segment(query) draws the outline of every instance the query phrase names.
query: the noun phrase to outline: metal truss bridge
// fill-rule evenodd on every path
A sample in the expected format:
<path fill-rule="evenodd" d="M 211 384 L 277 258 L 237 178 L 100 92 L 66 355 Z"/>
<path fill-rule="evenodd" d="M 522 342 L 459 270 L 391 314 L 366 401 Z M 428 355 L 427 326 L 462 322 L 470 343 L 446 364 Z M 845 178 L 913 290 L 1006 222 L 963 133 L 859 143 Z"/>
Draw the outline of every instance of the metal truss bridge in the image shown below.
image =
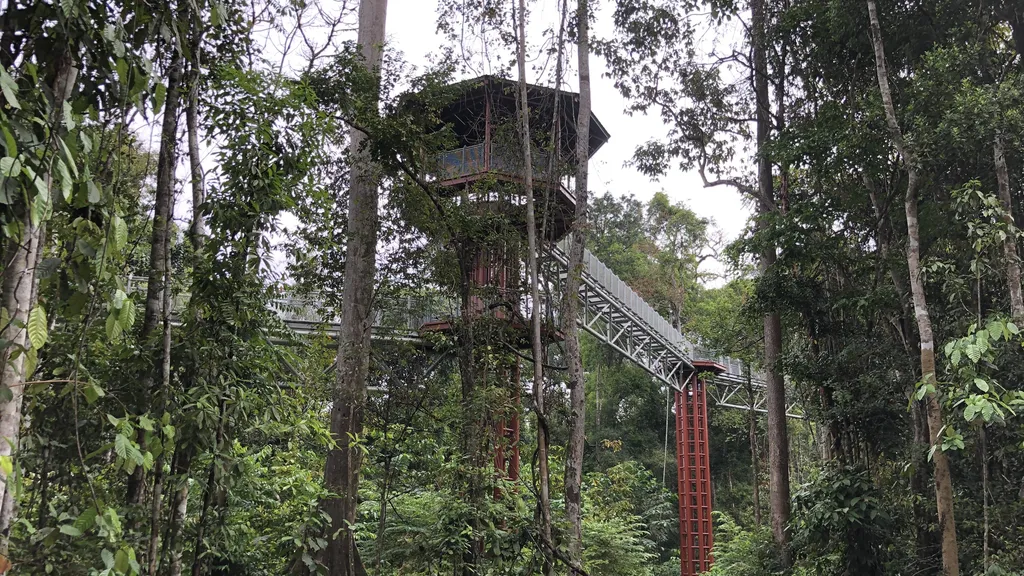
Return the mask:
<path fill-rule="evenodd" d="M 755 369 L 750 372 L 744 362 L 727 356 L 714 355 L 690 341 L 596 257 L 586 249 L 584 253 L 578 325 L 599 340 L 616 350 L 660 382 L 678 391 L 682 391 L 688 375 L 695 370 L 694 363 L 714 362 L 725 370 L 710 379 L 706 392 L 709 400 L 720 407 L 766 412 L 764 375 Z M 391 300 L 377 312 L 373 327 L 374 337 L 379 339 L 417 341 L 420 337 L 420 328 L 435 320 L 456 317 L 460 311 L 455 304 L 438 299 L 407 298 Z M 299 334 L 315 333 L 325 322 L 314 303 L 304 299 L 282 298 L 275 302 L 276 310 L 288 327 Z M 568 241 L 564 240 L 548 252 L 544 273 L 549 282 L 564 282 L 568 272 Z M 789 417 L 802 418 L 794 402 L 786 407 Z M 328 333 L 338 320 L 331 319 L 327 324 Z M 748 377 L 753 399 L 748 393 Z"/>

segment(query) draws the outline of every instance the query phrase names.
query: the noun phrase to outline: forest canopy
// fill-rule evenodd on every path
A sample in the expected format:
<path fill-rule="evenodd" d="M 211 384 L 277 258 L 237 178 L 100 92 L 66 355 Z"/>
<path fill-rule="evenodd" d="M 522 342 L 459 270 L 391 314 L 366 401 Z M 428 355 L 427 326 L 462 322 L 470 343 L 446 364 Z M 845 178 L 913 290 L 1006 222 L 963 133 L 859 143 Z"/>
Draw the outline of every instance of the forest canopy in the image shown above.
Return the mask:
<path fill-rule="evenodd" d="M 398 44 L 389 26 L 408 3 L 383 0 L 7 0 L 0 16 L 0 574 L 201 576 L 315 574 L 331 576 L 565 574 L 577 576 L 1024 574 L 1024 312 L 1018 222 L 1024 193 L 1024 8 L 1013 1 L 777 0 L 437 0 L 431 35 Z M 620 145 L 601 120 L 623 116 L 642 134 L 622 169 L 636 189 L 609 185 L 589 159 Z M 743 214 L 711 214 L 684 199 L 742 197 Z M 686 193 L 666 182 L 696 182 Z M 722 216 L 744 224 L 725 230 Z"/>

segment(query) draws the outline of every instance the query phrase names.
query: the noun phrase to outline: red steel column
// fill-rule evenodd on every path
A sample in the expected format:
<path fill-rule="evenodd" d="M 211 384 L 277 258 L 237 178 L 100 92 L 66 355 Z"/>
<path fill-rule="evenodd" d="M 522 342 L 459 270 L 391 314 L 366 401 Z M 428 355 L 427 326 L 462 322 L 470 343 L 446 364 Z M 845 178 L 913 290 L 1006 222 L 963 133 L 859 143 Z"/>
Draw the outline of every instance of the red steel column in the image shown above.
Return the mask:
<path fill-rule="evenodd" d="M 677 391 L 675 396 L 680 530 L 681 576 L 696 576 L 710 569 L 712 558 L 711 553 L 713 542 L 711 511 L 711 494 L 707 412 L 705 385 L 695 372 L 687 375 L 681 392 Z"/>

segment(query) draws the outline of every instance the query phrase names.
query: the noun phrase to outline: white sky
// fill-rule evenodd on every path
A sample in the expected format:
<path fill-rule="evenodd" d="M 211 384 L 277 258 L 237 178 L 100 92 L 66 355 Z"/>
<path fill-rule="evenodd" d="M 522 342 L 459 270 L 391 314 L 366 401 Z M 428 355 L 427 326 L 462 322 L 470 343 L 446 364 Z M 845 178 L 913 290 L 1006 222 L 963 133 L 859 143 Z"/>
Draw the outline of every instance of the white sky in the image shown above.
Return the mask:
<path fill-rule="evenodd" d="M 664 137 L 665 129 L 658 116 L 625 115 L 626 103 L 605 74 L 607 70 L 601 57 L 591 56 L 593 111 L 610 133 L 612 139 L 591 159 L 590 186 L 594 194 L 602 194 L 609 191 L 618 196 L 632 194 L 644 201 L 663 189 L 673 202 L 683 201 L 699 215 L 714 220 L 728 242 L 738 237 L 751 213 L 738 192 L 726 187 L 704 189 L 699 174 L 674 171 L 657 182 L 625 165 L 637 146 L 650 139 Z M 445 40 L 436 33 L 437 0 L 389 0 L 386 28 L 389 44 L 402 52 L 407 60 L 415 64 L 424 64 L 428 53 L 438 51 Z M 531 16 L 531 29 L 553 25 L 557 16 L 557 0 L 541 0 L 533 5 Z M 610 2 L 602 2 L 603 9 L 598 12 L 594 35 L 608 35 L 611 30 Z M 566 79 L 572 90 L 579 90 L 573 66 L 573 76 Z"/>

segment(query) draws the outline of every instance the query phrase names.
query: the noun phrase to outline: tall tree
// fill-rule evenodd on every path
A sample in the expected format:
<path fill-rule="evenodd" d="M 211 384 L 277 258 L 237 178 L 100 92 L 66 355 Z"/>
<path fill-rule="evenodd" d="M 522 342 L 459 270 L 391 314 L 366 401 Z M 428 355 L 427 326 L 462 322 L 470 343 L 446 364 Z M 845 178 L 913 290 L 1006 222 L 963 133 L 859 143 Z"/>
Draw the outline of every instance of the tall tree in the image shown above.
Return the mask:
<path fill-rule="evenodd" d="M 905 206 L 907 225 L 907 258 L 912 298 L 919 335 L 921 379 L 922 385 L 932 387 L 927 396 L 927 419 L 932 442 L 936 498 L 942 549 L 942 567 L 944 576 L 959 576 L 958 548 L 954 517 L 952 481 L 948 457 L 941 448 L 941 433 L 943 426 L 942 409 L 939 400 L 939 384 L 935 375 L 935 342 L 922 275 L 920 226 L 918 218 L 918 189 L 921 177 L 921 162 L 912 143 L 906 141 L 898 120 L 889 84 L 884 45 L 875 0 L 868 0 L 867 4 L 878 85 L 891 139 L 904 164 L 907 175 Z"/>
<path fill-rule="evenodd" d="M 583 258 L 588 222 L 588 174 L 590 122 L 592 102 L 591 96 L 589 31 L 590 9 L 588 0 L 578 0 L 576 12 L 579 83 L 579 108 L 576 126 L 575 175 L 575 216 L 572 228 L 570 253 L 568 259 L 568 273 L 564 288 L 561 322 L 566 344 L 566 357 L 569 369 L 570 411 L 569 432 L 564 483 L 566 513 L 570 526 L 568 547 L 572 573 L 576 574 L 582 563 L 582 532 L 581 489 L 585 440 L 585 413 L 586 409 L 585 380 L 579 330 L 576 322 L 579 312 L 578 295 L 582 278 Z"/>
<path fill-rule="evenodd" d="M 358 506 L 358 490 L 362 448 L 358 444 L 363 432 L 363 417 L 371 344 L 372 306 L 375 278 L 378 229 L 378 193 L 379 183 L 367 144 L 367 135 L 353 128 L 350 143 L 351 180 L 348 209 L 348 231 L 336 366 L 337 375 L 331 412 L 331 433 L 337 446 L 328 453 L 325 472 L 325 484 L 332 494 L 324 503 L 324 508 L 331 518 L 331 534 L 324 562 L 332 576 L 358 576 L 366 573 L 356 546 L 353 530 Z M 387 0 L 361 0 L 359 11 L 358 42 L 363 63 L 370 74 L 379 77 L 383 54 Z M 367 107 L 377 108 L 375 99 Z"/>
<path fill-rule="evenodd" d="M 791 562 L 787 527 L 790 515 L 789 443 L 787 422 L 785 382 L 781 370 L 782 330 L 780 313 L 768 310 L 764 317 L 764 367 L 765 371 L 769 478 L 769 496 L 773 539 L 782 551 L 784 565 Z M 768 150 L 772 121 L 769 96 L 767 18 L 764 0 L 751 0 L 751 46 L 753 65 L 752 74 L 756 124 L 757 181 L 758 215 L 762 224 L 776 209 L 771 160 Z M 777 260 L 777 247 L 771 242 L 763 248 L 760 261 L 760 270 L 762 277 L 770 273 Z"/>
<path fill-rule="evenodd" d="M 516 54 L 518 74 L 518 96 L 519 136 L 521 140 L 523 164 L 523 182 L 526 205 L 527 253 L 527 264 L 532 306 L 531 317 L 531 344 L 533 360 L 532 392 L 537 419 L 539 492 L 538 501 L 543 552 L 545 557 L 544 572 L 550 575 L 553 571 L 553 564 L 550 560 L 553 550 L 549 479 L 550 475 L 548 458 L 549 432 L 545 406 L 545 392 L 543 368 L 544 350 L 542 328 L 542 316 L 539 281 L 538 253 L 539 247 L 536 219 L 534 191 L 533 159 L 530 126 L 530 113 L 526 75 L 526 24 L 527 16 L 525 0 L 519 0 L 515 21 L 517 28 Z"/>

